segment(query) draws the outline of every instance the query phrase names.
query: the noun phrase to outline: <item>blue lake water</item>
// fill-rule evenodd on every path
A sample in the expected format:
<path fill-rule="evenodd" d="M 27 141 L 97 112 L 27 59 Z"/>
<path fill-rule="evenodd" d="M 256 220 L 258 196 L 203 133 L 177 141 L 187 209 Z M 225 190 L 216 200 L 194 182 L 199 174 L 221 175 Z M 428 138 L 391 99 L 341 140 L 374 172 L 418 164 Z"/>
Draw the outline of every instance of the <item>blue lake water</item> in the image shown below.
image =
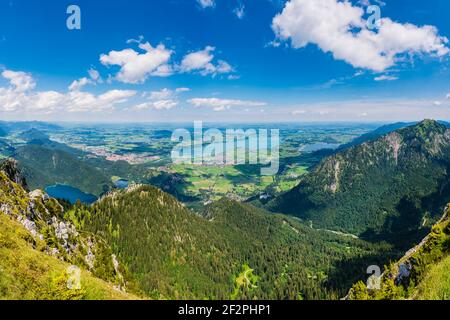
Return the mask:
<path fill-rule="evenodd" d="M 45 192 L 51 197 L 66 200 L 73 204 L 78 200 L 84 203 L 90 204 L 96 201 L 97 197 L 94 195 L 85 193 L 78 189 L 71 186 L 58 184 L 56 185 L 50 186 L 45 189 Z"/>
<path fill-rule="evenodd" d="M 129 182 L 128 180 L 120 179 L 115 182 L 115 187 L 120 189 L 124 189 L 128 187 L 129 186 Z"/>
<path fill-rule="evenodd" d="M 299 151 L 309 153 L 325 149 L 333 149 L 333 150 L 337 149 L 340 145 L 341 144 L 336 144 L 320 142 L 316 142 L 318 143 L 315 143 L 304 145 L 301 147 Z"/>

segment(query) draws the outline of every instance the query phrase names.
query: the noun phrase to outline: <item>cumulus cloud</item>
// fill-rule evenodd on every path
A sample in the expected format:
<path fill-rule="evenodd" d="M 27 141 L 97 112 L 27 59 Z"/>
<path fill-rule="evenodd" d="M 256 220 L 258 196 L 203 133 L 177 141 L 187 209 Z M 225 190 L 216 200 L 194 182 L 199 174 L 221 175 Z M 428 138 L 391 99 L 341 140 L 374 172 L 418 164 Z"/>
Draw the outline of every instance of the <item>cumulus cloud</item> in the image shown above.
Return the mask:
<path fill-rule="evenodd" d="M 197 0 L 197 3 L 203 8 L 210 8 L 215 6 L 215 1 L 213 0 Z"/>
<path fill-rule="evenodd" d="M 233 72 L 233 69 L 230 64 L 223 60 L 218 60 L 217 63 L 214 63 L 214 54 L 215 48 L 211 46 L 207 46 L 205 49 L 187 54 L 183 58 L 180 67 L 179 65 L 180 72 L 198 72 L 202 75 L 210 75 L 224 74 Z"/>
<path fill-rule="evenodd" d="M 151 100 L 155 100 L 172 99 L 177 98 L 179 94 L 190 91 L 190 88 L 182 87 L 178 88 L 175 89 L 175 90 L 164 88 L 160 90 L 147 92 L 144 93 L 143 96 L 148 98 Z"/>
<path fill-rule="evenodd" d="M 93 82 L 89 79 L 85 77 L 82 78 L 78 80 L 73 81 L 71 85 L 69 86 L 69 90 L 72 91 L 78 91 L 82 89 L 82 88 L 88 84 L 89 84 Z"/>
<path fill-rule="evenodd" d="M 165 88 L 159 91 L 153 91 L 149 93 L 149 95 L 150 99 L 154 99 L 158 100 L 165 99 L 172 97 L 173 93 L 173 91 L 167 88 Z"/>
<path fill-rule="evenodd" d="M 9 81 L 14 91 L 19 92 L 23 92 L 34 89 L 36 85 L 35 81 L 29 73 L 13 71 L 11 70 L 5 70 L 2 72 L 2 76 Z"/>
<path fill-rule="evenodd" d="M 69 87 L 70 92 L 71 91 L 79 91 L 84 87 L 89 84 L 91 84 L 102 83 L 103 81 L 98 71 L 92 68 L 88 70 L 88 72 L 89 78 L 85 77 L 83 77 L 77 80 L 73 81 Z"/>
<path fill-rule="evenodd" d="M 179 104 L 179 101 L 177 101 L 169 99 L 169 100 L 148 101 L 137 105 L 133 107 L 133 109 L 138 110 L 143 110 L 152 109 L 161 110 L 166 109 L 164 110 L 169 110 L 175 107 Z"/>
<path fill-rule="evenodd" d="M 130 98 L 135 96 L 137 92 L 133 90 L 119 90 L 111 90 L 99 95 L 95 95 L 91 93 L 78 91 L 70 92 L 67 94 L 62 95 L 61 104 L 64 108 L 70 112 L 85 112 L 96 111 L 109 110 L 114 109 L 115 105 L 121 104 L 127 102 Z"/>
<path fill-rule="evenodd" d="M 233 68 L 228 62 L 218 59 L 216 60 L 214 54 L 215 48 L 211 46 L 204 47 L 205 49 L 189 53 L 185 55 L 179 64 L 171 63 L 170 61 L 174 51 L 167 49 L 162 43 L 155 48 L 147 42 L 143 43 L 143 37 L 142 36 L 137 39 L 128 40 L 127 43 L 137 43 L 139 48 L 143 52 L 138 52 L 130 48 L 119 51 L 112 51 L 107 54 L 100 55 L 100 62 L 106 66 L 119 66 L 120 70 L 113 78 L 123 83 L 134 84 L 140 84 L 145 82 L 150 76 L 161 77 L 167 77 L 177 73 L 197 73 L 204 76 L 209 75 L 215 76 L 219 74 L 229 74 L 234 72 Z M 94 70 L 89 70 L 92 81 L 96 76 L 101 79 L 98 73 Z M 74 83 L 75 88 L 83 83 Z M 112 78 L 107 81 L 110 83 Z"/>
<path fill-rule="evenodd" d="M 138 110 L 156 109 L 157 110 L 169 110 L 179 105 L 179 95 L 190 90 L 189 88 L 181 87 L 174 90 L 164 88 L 158 91 L 153 91 L 144 93 L 143 97 L 147 98 L 148 101 L 137 105 L 132 108 Z"/>
<path fill-rule="evenodd" d="M 222 111 L 229 108 L 234 107 L 251 107 L 266 106 L 268 103 L 258 101 L 240 100 L 229 99 L 209 98 L 195 98 L 188 100 L 188 103 L 196 107 L 207 107 L 211 108 L 215 111 Z"/>
<path fill-rule="evenodd" d="M 30 74 L 22 72 L 14 72 L 6 69 L 1 75 L 10 82 L 10 87 L 0 87 L 0 110 L 7 112 L 28 112 L 51 113 L 59 111 L 64 112 L 99 111 L 114 108 L 115 105 L 126 102 L 130 98 L 136 95 L 136 91 L 130 90 L 111 90 L 99 95 L 80 91 L 80 86 L 84 81 L 75 81 L 72 85 L 74 90 L 64 93 L 53 91 L 34 91 L 36 83 Z"/>
<path fill-rule="evenodd" d="M 144 43 L 139 43 L 138 46 L 141 52 L 135 51 L 134 49 L 130 48 L 119 51 L 112 51 L 107 54 L 102 54 L 100 57 L 100 62 L 106 66 L 119 66 L 120 70 L 114 78 L 120 82 L 132 84 L 143 83 L 150 76 L 155 76 L 164 77 L 173 74 L 172 69 L 169 63 L 173 52 L 161 44 L 153 48 L 148 41 Z"/>
<path fill-rule="evenodd" d="M 388 18 L 382 18 L 379 30 L 369 30 L 363 16 L 365 11 L 360 7 L 354 6 L 350 1 L 326 0 L 289 0 L 281 13 L 275 16 L 272 23 L 272 27 L 279 41 L 290 41 L 293 48 L 302 48 L 310 44 L 316 44 L 322 51 L 331 53 L 336 60 L 342 60 L 357 68 L 363 68 L 377 72 L 381 72 L 393 66 L 406 55 L 425 54 L 437 57 L 442 57 L 449 54 L 449 50 L 447 46 L 448 39 L 439 35 L 436 27 L 427 25 L 421 27 L 408 23 L 403 24 L 395 22 Z"/>

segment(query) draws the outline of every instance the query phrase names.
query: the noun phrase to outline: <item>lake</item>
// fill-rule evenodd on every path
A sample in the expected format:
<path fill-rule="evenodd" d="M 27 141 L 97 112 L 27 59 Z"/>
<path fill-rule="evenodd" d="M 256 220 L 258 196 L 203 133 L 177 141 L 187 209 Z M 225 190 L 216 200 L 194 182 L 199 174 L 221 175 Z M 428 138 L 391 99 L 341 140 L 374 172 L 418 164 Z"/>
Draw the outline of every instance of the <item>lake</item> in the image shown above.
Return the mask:
<path fill-rule="evenodd" d="M 60 199 L 66 200 L 73 204 L 78 200 L 82 202 L 87 204 L 91 204 L 97 200 L 97 197 L 94 195 L 85 193 L 78 189 L 71 186 L 58 184 L 56 185 L 50 186 L 45 189 L 45 191 L 50 197 Z"/>
<path fill-rule="evenodd" d="M 115 187 L 121 189 L 125 189 L 129 186 L 129 182 L 128 180 L 120 179 L 115 182 Z"/>

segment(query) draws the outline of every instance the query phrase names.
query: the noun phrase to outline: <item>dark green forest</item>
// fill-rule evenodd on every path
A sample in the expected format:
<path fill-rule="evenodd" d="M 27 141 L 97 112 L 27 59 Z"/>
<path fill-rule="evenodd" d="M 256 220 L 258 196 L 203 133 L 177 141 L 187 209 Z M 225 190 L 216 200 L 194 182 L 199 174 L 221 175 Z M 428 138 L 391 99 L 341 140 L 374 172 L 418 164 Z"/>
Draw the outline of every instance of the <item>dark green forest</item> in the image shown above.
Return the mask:
<path fill-rule="evenodd" d="M 271 214 L 251 206 L 225 199 L 211 205 L 200 215 L 191 212 L 173 197 L 153 187 L 141 186 L 132 191 L 117 191 L 103 198 L 91 208 L 79 204 L 67 213 L 67 218 L 84 229 L 103 236 L 136 279 L 143 291 L 154 298 L 239 299 L 320 299 L 339 298 L 353 282 L 364 274 L 367 261 L 376 262 L 399 255 L 387 244 L 373 244 L 360 240 L 340 236 L 324 231 L 316 231 L 287 216 Z M 255 283 L 247 282 L 246 268 L 250 268 Z"/>

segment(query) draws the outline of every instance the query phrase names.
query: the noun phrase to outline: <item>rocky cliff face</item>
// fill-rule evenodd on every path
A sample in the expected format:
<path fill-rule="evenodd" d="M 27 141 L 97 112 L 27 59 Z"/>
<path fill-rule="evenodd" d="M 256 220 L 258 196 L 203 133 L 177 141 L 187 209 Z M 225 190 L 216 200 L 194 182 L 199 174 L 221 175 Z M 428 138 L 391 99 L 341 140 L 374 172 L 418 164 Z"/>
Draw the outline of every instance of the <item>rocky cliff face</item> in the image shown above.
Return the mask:
<path fill-rule="evenodd" d="M 1 163 L 0 166 L 0 171 L 4 171 L 2 172 L 12 181 L 19 185 L 27 191 L 28 187 L 25 179 L 20 172 L 18 168 L 18 164 L 16 160 L 10 158 Z"/>
<path fill-rule="evenodd" d="M 56 258 L 89 271 L 99 278 L 115 283 L 118 288 L 125 289 L 125 281 L 120 266 L 106 242 L 94 235 L 86 232 L 80 233 L 75 226 L 66 219 L 64 209 L 58 202 L 40 190 L 30 192 L 26 191 L 26 182 L 21 175 L 14 160 L 7 160 L 0 165 L 0 214 L 4 214 L 19 222 L 29 231 L 33 238 L 32 243 L 34 248 Z"/>

